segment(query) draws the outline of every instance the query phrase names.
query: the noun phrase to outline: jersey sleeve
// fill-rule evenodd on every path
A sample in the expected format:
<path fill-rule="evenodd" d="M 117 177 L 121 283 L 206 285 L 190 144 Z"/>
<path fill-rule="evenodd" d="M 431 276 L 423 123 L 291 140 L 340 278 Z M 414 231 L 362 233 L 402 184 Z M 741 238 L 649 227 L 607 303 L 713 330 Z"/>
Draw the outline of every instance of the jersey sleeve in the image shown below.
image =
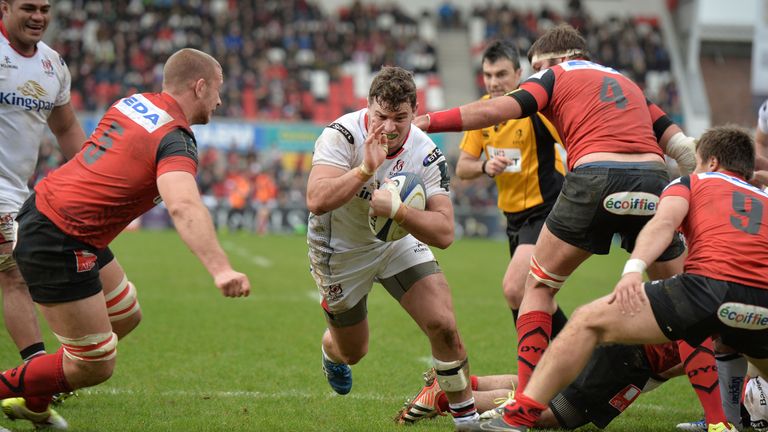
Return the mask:
<path fill-rule="evenodd" d="M 70 102 L 71 76 L 70 72 L 63 58 L 60 55 L 58 58 L 59 65 L 58 63 L 59 74 L 60 88 L 55 100 L 54 105 L 57 106 L 61 106 L 66 104 Z"/>
<path fill-rule="evenodd" d="M 553 93 L 555 82 L 555 73 L 553 68 L 548 68 L 533 75 L 521 84 L 518 89 L 506 94 L 509 96 L 515 98 L 520 105 L 522 110 L 521 118 L 529 116 L 546 108 L 549 103 Z"/>
<path fill-rule="evenodd" d="M 758 112 L 758 127 L 761 132 L 768 134 L 768 100 L 766 100 L 761 106 Z"/>
<path fill-rule="evenodd" d="M 691 189 L 691 176 L 684 176 L 674 180 L 669 184 L 665 188 L 660 198 L 660 201 L 669 196 L 678 196 L 690 201 Z"/>
<path fill-rule="evenodd" d="M 165 173 L 173 171 L 181 171 L 188 172 L 194 176 L 197 172 L 198 159 L 197 146 L 194 138 L 182 129 L 175 129 L 165 135 L 158 146 L 156 158 L 157 164 L 157 177 Z"/>
<path fill-rule="evenodd" d="M 662 136 L 667 129 L 669 127 L 674 124 L 673 122 L 661 108 L 647 99 L 646 100 L 647 104 L 651 118 L 653 129 L 657 142 L 660 141 Z"/>
<path fill-rule="evenodd" d="M 347 129 L 335 122 L 332 126 L 326 127 L 316 141 L 312 161 L 312 165 L 329 165 L 348 170 L 350 169 L 355 157 L 354 139 Z M 334 128 L 333 125 L 339 125 Z M 342 131 L 337 128 L 342 128 Z M 346 135 L 343 131 L 347 132 Z"/>
<path fill-rule="evenodd" d="M 425 188 L 427 199 L 436 195 L 448 195 L 449 191 L 450 177 L 448 173 L 447 161 L 439 148 L 435 146 L 430 155 L 425 158 L 422 163 L 424 167 L 422 178 Z M 433 155 L 438 157 L 431 157 Z"/>
<path fill-rule="evenodd" d="M 482 130 L 472 130 L 465 132 L 460 143 L 460 150 L 464 151 L 474 157 L 479 158 L 483 153 L 483 139 Z"/>

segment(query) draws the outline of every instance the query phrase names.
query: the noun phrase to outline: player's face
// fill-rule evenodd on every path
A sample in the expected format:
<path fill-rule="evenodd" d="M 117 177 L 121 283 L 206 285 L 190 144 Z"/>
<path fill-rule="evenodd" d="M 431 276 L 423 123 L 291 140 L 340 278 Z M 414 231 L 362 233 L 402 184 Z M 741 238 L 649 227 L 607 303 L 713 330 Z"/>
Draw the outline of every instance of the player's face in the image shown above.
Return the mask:
<path fill-rule="evenodd" d="M 411 125 L 415 115 L 414 110 L 409 103 L 403 103 L 396 109 L 391 111 L 387 109 L 374 100 L 368 107 L 368 115 L 369 119 L 368 130 L 373 130 L 380 124 L 384 124 L 383 132 L 387 137 L 388 148 L 390 152 L 397 149 L 402 146 L 409 133 Z"/>
<path fill-rule="evenodd" d="M 15 0 L 10 3 L 6 1 L 0 2 L 0 11 L 2 11 L 3 18 L 11 45 L 23 54 L 33 54 L 36 48 L 36 44 L 42 39 L 50 20 L 50 5 L 48 0 Z"/>
<path fill-rule="evenodd" d="M 221 88 L 223 85 L 223 75 L 220 69 L 218 70 L 215 78 L 206 81 L 206 85 L 203 92 L 201 100 L 201 109 L 200 118 L 197 124 L 205 124 L 209 123 L 216 109 L 221 105 L 220 92 Z"/>
<path fill-rule="evenodd" d="M 516 70 L 511 60 L 504 58 L 498 58 L 495 62 L 491 62 L 487 59 L 483 61 L 482 68 L 483 74 L 483 78 L 487 93 L 492 97 L 502 96 L 518 87 L 521 74 L 521 69 Z"/>

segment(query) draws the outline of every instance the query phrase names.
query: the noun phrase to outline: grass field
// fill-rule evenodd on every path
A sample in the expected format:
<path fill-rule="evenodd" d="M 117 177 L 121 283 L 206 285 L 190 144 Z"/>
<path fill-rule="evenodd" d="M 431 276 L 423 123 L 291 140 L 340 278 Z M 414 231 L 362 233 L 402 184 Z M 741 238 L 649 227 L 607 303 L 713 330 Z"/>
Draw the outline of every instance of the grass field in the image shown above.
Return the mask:
<path fill-rule="evenodd" d="M 223 235 L 221 239 L 236 269 L 248 272 L 254 289 L 248 299 L 227 299 L 222 297 L 199 262 L 192 256 L 174 232 L 128 232 L 115 241 L 112 248 L 137 287 L 144 315 L 142 325 L 120 343 L 116 374 L 104 384 L 80 391 L 80 396 L 66 401 L 59 409 L 74 431 L 402 431 L 391 420 L 405 398 L 412 396 L 421 385 L 421 374 L 429 365 L 430 353 L 426 339 L 383 288 L 377 285 L 369 298 L 370 346 L 369 355 L 353 368 L 354 386 L 351 394 L 340 398 L 329 389 L 320 369 L 320 337 L 325 326 L 314 285 L 308 271 L 304 237 L 259 237 L 243 233 Z M 473 374 L 514 373 L 516 340 L 511 317 L 502 298 L 500 284 L 507 258 L 507 244 L 483 240 L 460 240 L 445 251 L 435 251 L 452 287 L 459 326 L 470 356 Z M 701 411 L 686 380 L 676 379 L 640 399 L 608 428 L 616 431 L 674 430 L 674 423 L 699 419 Z M 557 298 L 569 314 L 577 305 L 610 291 L 627 256 L 618 252 L 606 257 L 594 257 L 573 275 Z M 18 355 L 8 336 L 0 335 L 0 366 L 4 369 L 18 365 Z M 451 419 L 443 417 L 406 428 L 410 431 L 453 431 Z M 31 425 L 0 420 L 0 426 L 16 430 L 31 430 Z M 50 349 L 58 345 L 46 330 L 46 341 Z"/>

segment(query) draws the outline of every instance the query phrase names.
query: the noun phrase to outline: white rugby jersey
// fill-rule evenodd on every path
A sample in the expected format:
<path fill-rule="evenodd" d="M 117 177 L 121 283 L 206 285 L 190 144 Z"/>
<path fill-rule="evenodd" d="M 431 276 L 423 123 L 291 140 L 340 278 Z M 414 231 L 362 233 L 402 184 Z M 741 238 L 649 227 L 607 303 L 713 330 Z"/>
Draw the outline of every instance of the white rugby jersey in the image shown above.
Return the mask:
<path fill-rule="evenodd" d="M 66 104 L 70 101 L 70 84 L 71 78 L 68 68 L 57 52 L 42 42 L 38 42 L 36 54 L 26 58 L 12 48 L 6 36 L 0 30 L 0 213 L 9 213 L 16 212 L 28 195 L 27 181 L 33 173 L 36 165 L 41 140 L 47 125 L 47 120 L 54 107 Z"/>
<path fill-rule="evenodd" d="M 310 248 L 326 253 L 343 251 L 383 243 L 375 237 L 368 225 L 368 214 L 372 192 L 384 179 L 398 172 L 413 172 L 421 177 L 426 190 L 427 199 L 440 194 L 448 195 L 449 177 L 445 158 L 439 149 L 425 133 L 413 125 L 404 144 L 398 153 L 388 156 L 373 176 L 352 199 L 339 208 L 319 216 L 310 213 L 308 227 L 308 241 Z M 364 142 L 367 136 L 366 123 L 367 108 L 343 116 L 325 128 L 315 143 L 313 165 L 330 165 L 349 170 L 360 165 L 364 158 Z"/>
<path fill-rule="evenodd" d="M 766 100 L 759 109 L 758 116 L 758 127 L 762 133 L 768 134 L 768 100 Z"/>

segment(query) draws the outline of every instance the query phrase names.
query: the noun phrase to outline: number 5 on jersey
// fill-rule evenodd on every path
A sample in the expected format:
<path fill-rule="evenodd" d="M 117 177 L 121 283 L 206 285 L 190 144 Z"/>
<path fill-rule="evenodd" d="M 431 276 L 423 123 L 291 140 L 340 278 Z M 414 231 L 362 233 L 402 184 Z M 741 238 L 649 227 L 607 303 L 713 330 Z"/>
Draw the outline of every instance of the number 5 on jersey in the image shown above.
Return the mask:
<path fill-rule="evenodd" d="M 121 136 L 125 130 L 117 122 L 113 122 L 108 129 L 104 131 L 100 138 L 95 141 L 91 141 L 86 147 L 83 157 L 87 165 L 92 164 L 100 158 L 113 144 L 113 135 Z"/>

